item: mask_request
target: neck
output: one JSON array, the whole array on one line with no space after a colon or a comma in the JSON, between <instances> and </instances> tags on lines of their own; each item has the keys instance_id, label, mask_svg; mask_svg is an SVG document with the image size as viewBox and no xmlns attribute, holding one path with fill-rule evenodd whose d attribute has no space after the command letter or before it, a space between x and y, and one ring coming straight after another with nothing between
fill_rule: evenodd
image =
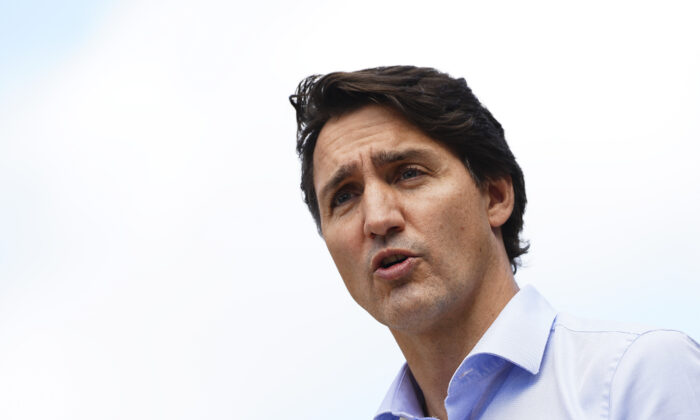
<instances>
[{"instance_id":1,"label":"neck","mask_svg":"<svg viewBox=\"0 0 700 420\"><path fill-rule=\"evenodd\" d=\"M450 380L459 366L506 305L519 290L508 265L506 270L487 276L470 296L469 302L457 313L447 316L445 322L428 330L417 333L391 330L424 396L426 414L439 419L447 419L444 404Z\"/></svg>"}]
</instances>

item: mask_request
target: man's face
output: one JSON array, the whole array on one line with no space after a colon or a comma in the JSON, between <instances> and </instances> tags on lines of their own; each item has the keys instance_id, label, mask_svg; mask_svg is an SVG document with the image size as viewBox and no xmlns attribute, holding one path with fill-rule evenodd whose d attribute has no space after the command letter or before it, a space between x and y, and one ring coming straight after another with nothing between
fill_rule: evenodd
<instances>
[{"instance_id":1,"label":"man's face","mask_svg":"<svg viewBox=\"0 0 700 420\"><path fill-rule=\"evenodd\" d=\"M332 257L352 297L376 319L397 331L415 332L426 331L463 314L494 263L494 248L498 243L489 211L490 199L487 188L478 188L465 166L447 147L427 136L397 113L385 107L371 105L327 122L320 134L314 152L314 186L319 198L322 234Z\"/></svg>"}]
</instances>

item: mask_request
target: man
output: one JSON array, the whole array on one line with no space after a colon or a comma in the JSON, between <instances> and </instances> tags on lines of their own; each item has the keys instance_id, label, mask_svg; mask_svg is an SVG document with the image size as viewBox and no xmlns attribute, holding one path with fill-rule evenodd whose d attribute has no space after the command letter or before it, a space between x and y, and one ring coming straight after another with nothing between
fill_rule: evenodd
<instances>
[{"instance_id":1,"label":"man","mask_svg":"<svg viewBox=\"0 0 700 420\"><path fill-rule=\"evenodd\" d=\"M507 145L501 126L477 100L463 79L455 79L434 69L397 66L308 77L290 98L297 111L298 132L297 149L301 159L303 196L351 296L378 321L388 326L407 361L384 399L375 419L553 419L578 418L633 419L700 419L700 347L684 334L672 331L642 329L584 321L556 312L532 287L520 290L514 279L520 256L528 250L519 239L526 201L523 174Z\"/></svg>"}]
</instances>

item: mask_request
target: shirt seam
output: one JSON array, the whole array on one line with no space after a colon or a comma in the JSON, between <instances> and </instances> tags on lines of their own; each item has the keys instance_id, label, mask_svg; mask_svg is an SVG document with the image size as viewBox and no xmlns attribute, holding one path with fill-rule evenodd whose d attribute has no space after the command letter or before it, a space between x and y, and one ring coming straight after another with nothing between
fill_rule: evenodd
<instances>
[{"instance_id":1,"label":"shirt seam","mask_svg":"<svg viewBox=\"0 0 700 420\"><path fill-rule=\"evenodd\" d=\"M672 329L662 329L664 328L646 330L639 332L619 330L612 330L614 329L607 330L603 329L599 330L581 330L572 328L560 323L555 323L552 328L560 327L572 332L583 333L592 333L596 334L603 333L614 333L625 334L629 335L638 336L653 332L664 331L677 331Z\"/></svg>"},{"instance_id":2,"label":"shirt seam","mask_svg":"<svg viewBox=\"0 0 700 420\"><path fill-rule=\"evenodd\" d=\"M658 332L678 332L677 330L669 329L653 329L640 333L632 340L630 342L621 354L618 359L608 385L608 392L607 417L609 420L611 415L612 409L612 387L614 380L622 361L630 349L641 337L651 333Z\"/></svg>"}]
</instances>

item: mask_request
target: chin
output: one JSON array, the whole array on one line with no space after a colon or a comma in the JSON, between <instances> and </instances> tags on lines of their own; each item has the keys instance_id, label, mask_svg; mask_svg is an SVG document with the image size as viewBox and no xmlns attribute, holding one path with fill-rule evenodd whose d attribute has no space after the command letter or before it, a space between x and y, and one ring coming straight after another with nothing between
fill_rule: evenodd
<instances>
[{"instance_id":1,"label":"chin","mask_svg":"<svg viewBox=\"0 0 700 420\"><path fill-rule=\"evenodd\" d=\"M446 299L432 296L424 291L421 293L410 293L391 296L390 301L385 303L381 316L374 317L380 322L393 330L417 333L431 328L440 317L448 303Z\"/></svg>"}]
</instances>

